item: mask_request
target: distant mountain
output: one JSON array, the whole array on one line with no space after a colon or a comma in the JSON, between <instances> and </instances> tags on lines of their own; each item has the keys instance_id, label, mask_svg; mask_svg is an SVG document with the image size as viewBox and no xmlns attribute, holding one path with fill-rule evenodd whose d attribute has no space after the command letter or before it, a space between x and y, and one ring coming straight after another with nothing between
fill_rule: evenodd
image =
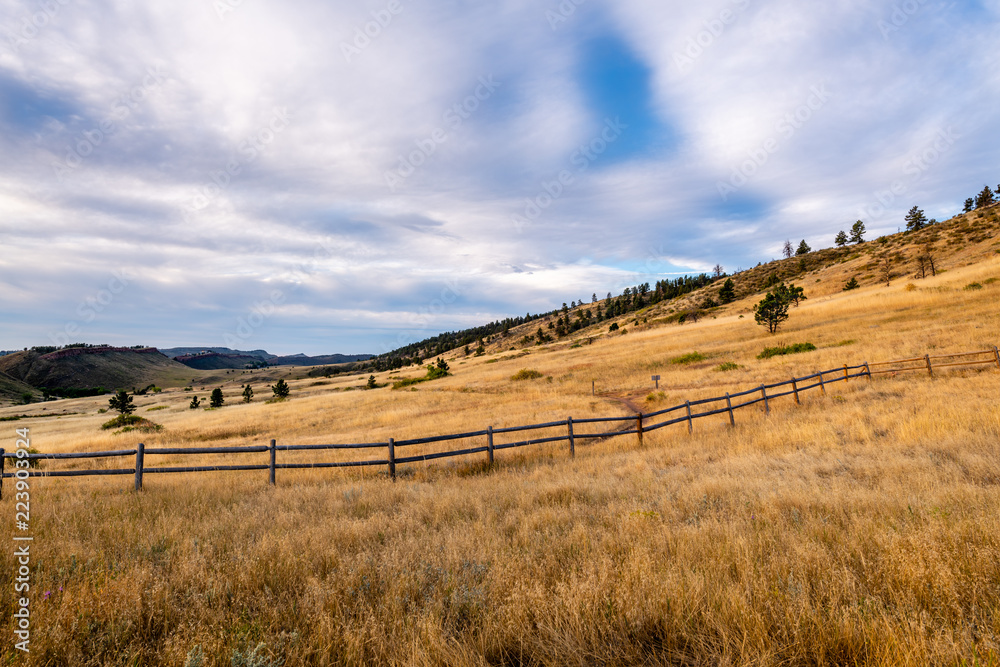
<instances>
[{"instance_id":1,"label":"distant mountain","mask_svg":"<svg viewBox=\"0 0 1000 667\"><path fill-rule=\"evenodd\" d=\"M103 388L107 390L145 386L167 377L176 378L187 377L188 371L183 365L166 357L154 348L121 348L105 346L74 347L55 350L44 348L18 352L0 357L0 371L15 380L42 389L54 390Z\"/></svg>"},{"instance_id":2,"label":"distant mountain","mask_svg":"<svg viewBox=\"0 0 1000 667\"><path fill-rule=\"evenodd\" d=\"M270 364L271 360L258 356L247 354L208 352L200 352L195 354L187 354L174 357L174 361L178 362L190 368L201 370L241 369L248 368L259 368Z\"/></svg>"},{"instance_id":3,"label":"distant mountain","mask_svg":"<svg viewBox=\"0 0 1000 667\"><path fill-rule=\"evenodd\" d=\"M170 358L174 358L182 356L195 355L205 352L210 352L219 354L257 357L261 359L269 359L276 356L264 350L243 351L230 349L225 347L177 347L173 348L161 348L160 352Z\"/></svg>"},{"instance_id":4,"label":"distant mountain","mask_svg":"<svg viewBox=\"0 0 1000 667\"><path fill-rule=\"evenodd\" d=\"M268 364L273 365L312 366L329 365L333 365L370 360L374 356L367 354L353 355L334 354L330 355L310 356L302 354L281 356L268 359Z\"/></svg>"}]
</instances>

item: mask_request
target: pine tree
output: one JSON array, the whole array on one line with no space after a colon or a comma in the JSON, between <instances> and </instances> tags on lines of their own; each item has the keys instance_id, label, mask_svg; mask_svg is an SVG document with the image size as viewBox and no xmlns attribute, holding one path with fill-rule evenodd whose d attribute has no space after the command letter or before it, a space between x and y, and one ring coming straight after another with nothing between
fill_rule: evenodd
<instances>
[{"instance_id":1,"label":"pine tree","mask_svg":"<svg viewBox=\"0 0 1000 667\"><path fill-rule=\"evenodd\" d=\"M252 389L248 383L242 393L244 403L251 403L254 393Z\"/></svg>"},{"instance_id":2,"label":"pine tree","mask_svg":"<svg viewBox=\"0 0 1000 667\"><path fill-rule=\"evenodd\" d=\"M279 379L276 384L271 386L271 388L275 398L280 399L286 398L290 393L290 388L284 379Z\"/></svg>"},{"instance_id":3,"label":"pine tree","mask_svg":"<svg viewBox=\"0 0 1000 667\"><path fill-rule=\"evenodd\" d=\"M927 219L923 211L916 206L913 206L905 217L907 231L918 231L927 225Z\"/></svg>"},{"instance_id":4,"label":"pine tree","mask_svg":"<svg viewBox=\"0 0 1000 667\"><path fill-rule=\"evenodd\" d=\"M719 299L722 304L728 304L736 300L735 288L733 280L729 277L725 282L719 292Z\"/></svg>"},{"instance_id":5,"label":"pine tree","mask_svg":"<svg viewBox=\"0 0 1000 667\"><path fill-rule=\"evenodd\" d=\"M788 312L789 302L777 291L772 291L767 294L764 299L754 306L755 320L760 326L766 326L771 334L775 333L783 322L788 319Z\"/></svg>"},{"instance_id":6,"label":"pine tree","mask_svg":"<svg viewBox=\"0 0 1000 667\"><path fill-rule=\"evenodd\" d=\"M210 398L210 407L214 408L218 408L223 406L224 402L224 397L221 388L217 388L212 391Z\"/></svg>"},{"instance_id":7,"label":"pine tree","mask_svg":"<svg viewBox=\"0 0 1000 667\"><path fill-rule=\"evenodd\" d=\"M835 238L835 242L838 247L843 247L847 245L848 241L848 235L843 231L839 231Z\"/></svg>"},{"instance_id":8,"label":"pine tree","mask_svg":"<svg viewBox=\"0 0 1000 667\"><path fill-rule=\"evenodd\" d=\"M119 390L109 401L109 407L114 410L118 411L122 415L130 415L136 410L136 406L133 403L133 397L128 394L125 390Z\"/></svg>"},{"instance_id":9,"label":"pine tree","mask_svg":"<svg viewBox=\"0 0 1000 667\"><path fill-rule=\"evenodd\" d=\"M200 407L200 401L197 396L193 396L189 405L190 410L191 409L196 409Z\"/></svg>"},{"instance_id":10,"label":"pine tree","mask_svg":"<svg viewBox=\"0 0 1000 667\"><path fill-rule=\"evenodd\" d=\"M807 244L804 238L800 243L796 251L796 255L800 256L805 255L811 252L811 247Z\"/></svg>"},{"instance_id":11,"label":"pine tree","mask_svg":"<svg viewBox=\"0 0 1000 667\"><path fill-rule=\"evenodd\" d=\"M989 186L985 186L982 192L976 197L976 209L989 206L995 203L994 193L992 191Z\"/></svg>"},{"instance_id":12,"label":"pine tree","mask_svg":"<svg viewBox=\"0 0 1000 667\"><path fill-rule=\"evenodd\" d=\"M850 281L844 285L843 291L850 291L856 289L860 287L856 277L852 277Z\"/></svg>"},{"instance_id":13,"label":"pine tree","mask_svg":"<svg viewBox=\"0 0 1000 667\"><path fill-rule=\"evenodd\" d=\"M864 235L866 232L865 224L863 221L859 220L852 226L849 239L851 243L858 244L864 243Z\"/></svg>"},{"instance_id":14,"label":"pine tree","mask_svg":"<svg viewBox=\"0 0 1000 667\"><path fill-rule=\"evenodd\" d=\"M374 375L370 375L366 385L366 389L376 389L377 385L376 380Z\"/></svg>"},{"instance_id":15,"label":"pine tree","mask_svg":"<svg viewBox=\"0 0 1000 667\"><path fill-rule=\"evenodd\" d=\"M975 205L975 201L972 197L965 200L963 212L967 213L972 211Z\"/></svg>"}]
</instances>

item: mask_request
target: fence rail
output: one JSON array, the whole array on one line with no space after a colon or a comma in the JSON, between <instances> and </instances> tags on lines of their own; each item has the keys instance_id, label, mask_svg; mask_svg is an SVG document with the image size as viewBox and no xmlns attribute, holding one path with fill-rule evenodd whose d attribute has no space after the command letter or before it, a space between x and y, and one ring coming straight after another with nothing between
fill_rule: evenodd
<instances>
[{"instance_id":1,"label":"fence rail","mask_svg":"<svg viewBox=\"0 0 1000 667\"><path fill-rule=\"evenodd\" d=\"M1000 370L1000 350L995 346L989 350L956 354L917 357L892 361L841 367L716 397L696 400L653 412L627 416L574 419L500 428L490 426L482 430L402 440L389 439L385 442L349 444L279 445L273 438L267 446L175 448L146 448L142 442L134 449L93 452L56 453L7 453L0 448L0 498L2 498L3 480L11 478L134 475L136 491L142 488L144 475L157 474L230 471L268 471L270 485L276 485L276 470L323 469L358 467L386 467L390 478L396 480L396 466L454 457L487 454L487 464L492 465L496 451L567 441L570 457L575 456L575 440L589 440L636 435L641 446L644 434L677 424L686 423L690 434L695 420L726 414L731 427L736 425L735 411L763 403L765 412L770 414L770 401L792 395L799 405L802 393L817 388L825 395L828 385L860 378L872 380L874 375L924 370L932 376L935 368L995 364ZM268 453L268 464L146 467L145 456L167 456L249 454ZM277 463L277 452L381 449L387 453L386 458L358 461ZM24 460L68 460L135 456L133 468L78 470L40 470L19 465ZM485 444L451 451L397 457L395 448L485 437ZM565 428L565 435L554 435L503 443L495 443L495 435L518 433ZM573 427L589 424L606 424L615 422L635 422L634 428L626 425L614 430L585 433L577 433ZM987 357L975 360L934 364L934 360L971 358ZM11 472L4 471L7 459L17 459L17 468ZM683 410L684 415L654 423L650 421ZM724 406L697 412L691 409L723 402ZM895 367L922 361L919 367ZM755 396L736 404L733 399ZM872 370L874 367L890 367L883 370ZM787 387L791 390L773 392Z\"/></svg>"}]
</instances>

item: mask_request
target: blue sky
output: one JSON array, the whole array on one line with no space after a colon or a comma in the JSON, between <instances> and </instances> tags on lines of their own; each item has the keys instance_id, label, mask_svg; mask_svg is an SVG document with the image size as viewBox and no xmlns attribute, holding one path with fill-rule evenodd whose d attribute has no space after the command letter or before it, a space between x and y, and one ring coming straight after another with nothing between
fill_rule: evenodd
<instances>
[{"instance_id":1,"label":"blue sky","mask_svg":"<svg viewBox=\"0 0 1000 667\"><path fill-rule=\"evenodd\" d=\"M1000 2L726 0L693 4L647 0L371 1L340 6L307 0L187 0L159 3L0 0L0 349L66 342L265 348L276 353L378 353L414 339L665 278L722 265L730 271L776 257L785 238L825 248L838 231L863 218L873 236L895 231L915 203L940 220L959 211L965 198L1000 180L1000 48L997 43Z\"/></svg>"}]
</instances>

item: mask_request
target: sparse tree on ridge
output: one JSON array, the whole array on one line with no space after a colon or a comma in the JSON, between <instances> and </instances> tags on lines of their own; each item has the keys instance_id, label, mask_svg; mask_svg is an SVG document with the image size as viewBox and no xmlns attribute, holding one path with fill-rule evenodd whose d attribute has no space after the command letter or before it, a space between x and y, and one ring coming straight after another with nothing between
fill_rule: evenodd
<instances>
[{"instance_id":1,"label":"sparse tree on ridge","mask_svg":"<svg viewBox=\"0 0 1000 667\"><path fill-rule=\"evenodd\" d=\"M718 279L724 275L724 269L720 264L716 264L713 270L713 276Z\"/></svg>"},{"instance_id":2,"label":"sparse tree on ridge","mask_svg":"<svg viewBox=\"0 0 1000 667\"><path fill-rule=\"evenodd\" d=\"M913 206L905 217L907 231L918 231L927 225L927 220L923 210L919 209L918 206Z\"/></svg>"},{"instance_id":3,"label":"sparse tree on ridge","mask_svg":"<svg viewBox=\"0 0 1000 667\"><path fill-rule=\"evenodd\" d=\"M786 240L783 245L782 253L785 259L790 258L794 255L794 249L792 244L790 240Z\"/></svg>"},{"instance_id":4,"label":"sparse tree on ridge","mask_svg":"<svg viewBox=\"0 0 1000 667\"><path fill-rule=\"evenodd\" d=\"M804 238L800 243L796 251L796 255L800 256L808 254L812 250L810 246L805 242Z\"/></svg>"},{"instance_id":5,"label":"sparse tree on ridge","mask_svg":"<svg viewBox=\"0 0 1000 667\"><path fill-rule=\"evenodd\" d=\"M858 244L864 243L864 236L866 232L865 222L858 220L852 226L849 239L851 243Z\"/></svg>"},{"instance_id":6,"label":"sparse tree on ridge","mask_svg":"<svg viewBox=\"0 0 1000 667\"><path fill-rule=\"evenodd\" d=\"M248 383L242 393L244 403L251 403L254 393L250 385Z\"/></svg>"},{"instance_id":7,"label":"sparse tree on ridge","mask_svg":"<svg viewBox=\"0 0 1000 667\"><path fill-rule=\"evenodd\" d=\"M972 211L975 206L975 201L972 197L965 200L963 212L968 213Z\"/></svg>"},{"instance_id":8,"label":"sparse tree on ridge","mask_svg":"<svg viewBox=\"0 0 1000 667\"><path fill-rule=\"evenodd\" d=\"M754 311L755 321L762 326L766 326L771 334L775 333L783 322L788 319L788 311L789 303L784 296L777 291L773 291L767 293L762 301L754 306Z\"/></svg>"},{"instance_id":9,"label":"sparse tree on ridge","mask_svg":"<svg viewBox=\"0 0 1000 667\"><path fill-rule=\"evenodd\" d=\"M727 304L732 303L736 298L734 281L729 277L724 283L719 292L719 299L722 304Z\"/></svg>"},{"instance_id":10,"label":"sparse tree on ridge","mask_svg":"<svg viewBox=\"0 0 1000 667\"><path fill-rule=\"evenodd\" d=\"M856 277L852 277L851 280L846 283L842 291L849 291L857 289L860 287Z\"/></svg>"},{"instance_id":11,"label":"sparse tree on ridge","mask_svg":"<svg viewBox=\"0 0 1000 667\"><path fill-rule=\"evenodd\" d=\"M995 199L994 194L988 186L984 186L984 189L979 194L976 199L976 209L989 206L995 203Z\"/></svg>"},{"instance_id":12,"label":"sparse tree on ridge","mask_svg":"<svg viewBox=\"0 0 1000 667\"><path fill-rule=\"evenodd\" d=\"M848 235L843 231L839 231L835 238L835 242L838 247L843 247L847 245L848 241Z\"/></svg>"}]
</instances>

